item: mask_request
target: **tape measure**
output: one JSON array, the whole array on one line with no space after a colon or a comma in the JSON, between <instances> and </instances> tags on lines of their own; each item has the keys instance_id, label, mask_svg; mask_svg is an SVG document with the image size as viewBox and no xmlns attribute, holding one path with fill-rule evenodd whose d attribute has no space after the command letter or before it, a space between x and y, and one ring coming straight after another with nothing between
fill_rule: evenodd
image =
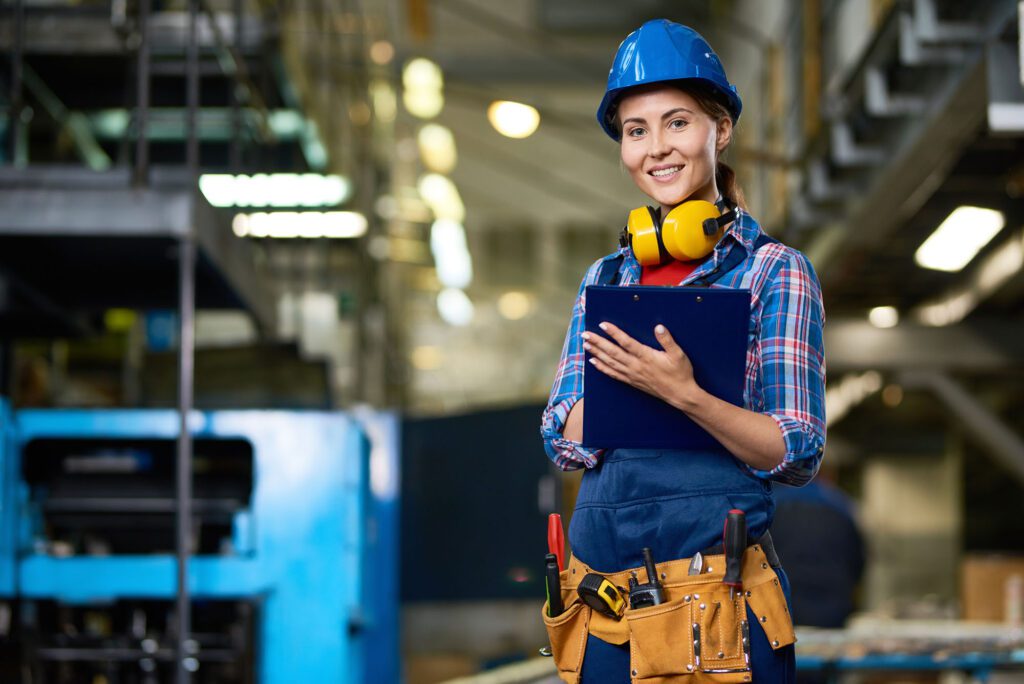
<instances>
[{"instance_id":1,"label":"tape measure","mask_svg":"<svg viewBox=\"0 0 1024 684\"><path fill-rule=\"evenodd\" d=\"M578 586L577 591L582 601L588 605L594 610L600 613L616 619L620 618L624 611L626 602L622 592L606 578L596 573L588 573L582 580Z\"/></svg>"}]
</instances>

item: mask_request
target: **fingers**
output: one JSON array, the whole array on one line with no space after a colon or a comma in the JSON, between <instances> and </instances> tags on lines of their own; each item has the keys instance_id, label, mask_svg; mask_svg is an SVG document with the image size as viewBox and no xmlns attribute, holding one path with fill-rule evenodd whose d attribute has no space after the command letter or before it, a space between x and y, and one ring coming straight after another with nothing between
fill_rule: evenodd
<instances>
[{"instance_id":1,"label":"fingers","mask_svg":"<svg viewBox=\"0 0 1024 684\"><path fill-rule=\"evenodd\" d=\"M672 353L682 353L682 350L671 335L665 326L658 324L654 330L656 339L664 351Z\"/></svg>"},{"instance_id":2,"label":"fingers","mask_svg":"<svg viewBox=\"0 0 1024 684\"><path fill-rule=\"evenodd\" d=\"M627 382L626 376L621 372L616 370L596 357L592 357L590 361L598 370L613 379L623 382Z\"/></svg>"},{"instance_id":3,"label":"fingers","mask_svg":"<svg viewBox=\"0 0 1024 684\"><path fill-rule=\"evenodd\" d=\"M631 357L618 347L612 343L606 340L597 341L599 338L597 336L589 335L585 338L589 341L584 342L584 349L590 353L592 358L598 360L605 366L613 369L619 372L625 372L627 369L627 365Z\"/></svg>"},{"instance_id":4,"label":"fingers","mask_svg":"<svg viewBox=\"0 0 1024 684\"><path fill-rule=\"evenodd\" d=\"M609 335L620 347L633 354L637 354L637 347L645 346L639 343L633 338L613 324L608 322L602 322L598 326Z\"/></svg>"}]
</instances>

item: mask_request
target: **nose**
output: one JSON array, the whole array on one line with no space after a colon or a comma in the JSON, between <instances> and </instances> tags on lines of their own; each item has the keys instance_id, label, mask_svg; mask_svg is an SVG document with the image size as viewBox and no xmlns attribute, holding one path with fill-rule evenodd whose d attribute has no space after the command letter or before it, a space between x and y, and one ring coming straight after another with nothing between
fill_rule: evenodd
<instances>
[{"instance_id":1,"label":"nose","mask_svg":"<svg viewBox=\"0 0 1024 684\"><path fill-rule=\"evenodd\" d=\"M663 132L658 130L653 130L648 138L649 142L649 148L648 152L650 156L657 158L663 157L668 154L670 150L667 138Z\"/></svg>"}]
</instances>

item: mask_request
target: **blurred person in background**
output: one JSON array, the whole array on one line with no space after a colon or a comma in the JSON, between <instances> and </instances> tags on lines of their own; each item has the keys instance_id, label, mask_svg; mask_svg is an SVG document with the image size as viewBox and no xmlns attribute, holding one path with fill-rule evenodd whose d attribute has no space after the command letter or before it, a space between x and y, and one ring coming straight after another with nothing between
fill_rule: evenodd
<instances>
[{"instance_id":1,"label":"blurred person in background","mask_svg":"<svg viewBox=\"0 0 1024 684\"><path fill-rule=\"evenodd\" d=\"M815 477L825 442L823 312L819 283L809 261L800 252L767 237L747 210L733 170L720 159L732 141L743 104L714 51L695 30L666 20L654 20L630 34L619 47L597 115L600 126L618 144L621 163L639 189L651 198L650 218L660 231L654 260L639 251L633 234L619 250L595 262L583 278L541 427L546 453L563 470L586 468L568 534L573 557L596 573L619 573L642 565L642 548L650 548L660 571L722 544L724 515L732 508L745 511L749 544L760 543L775 573L779 605L772 624L745 608L749 642L747 682L793 682L795 673L792 639L768 638L767 633L792 635L785 604L789 582L770 549L769 529L774 514L773 481L802 486ZM662 325L655 329L658 348L643 345L609 323L601 326L607 336L585 334L585 287L599 283L619 285L710 286L751 290L751 305L743 406L736 406L710 395L696 383L688 357ZM669 682L698 668L701 681L736 681L737 672L712 674L717 649L705 644L699 660L684 663L663 655L669 652L694 655L689 630L656 629L654 638L666 644L638 643L634 628L641 613L626 609L622 629L594 635L596 620L578 620L588 632L580 641L560 633L567 619L547 621L556 662L564 680L606 684L624 683L639 675ZM591 449L581 445L584 414L584 365L589 361L602 373L666 401L714 437L723 448L712 450ZM698 200L712 207L718 228L702 254L668 255L663 235L676 211ZM738 611L726 632L740 634ZM558 651L583 650L576 674L575 655ZM563 574L565 581L578 583L581 577ZM669 591L668 603L683 602Z\"/></svg>"}]
</instances>

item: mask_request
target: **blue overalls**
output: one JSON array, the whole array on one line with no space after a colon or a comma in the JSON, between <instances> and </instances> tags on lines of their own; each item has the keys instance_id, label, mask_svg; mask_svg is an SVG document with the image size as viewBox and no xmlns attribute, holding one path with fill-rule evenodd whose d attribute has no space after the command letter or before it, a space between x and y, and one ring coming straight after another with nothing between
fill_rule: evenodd
<instances>
[{"instance_id":1,"label":"blue overalls","mask_svg":"<svg viewBox=\"0 0 1024 684\"><path fill-rule=\"evenodd\" d=\"M618 449L607 452L597 466L584 474L569 529L569 544L574 556L601 573L612 573L643 565L642 548L649 547L656 562L692 557L695 553L721 543L725 513L734 508L745 511L749 538L757 539L769 529L775 511L770 482L756 477L739 461L724 449L703 451ZM774 651L749 606L747 607L751 641L751 665L755 682L787 683L795 681L795 657L793 645ZM628 684L630 680L629 644L611 645L589 634L583 664L581 684ZM774 568L789 602L789 583L781 568ZM617 265L614 279L598 276L601 283L617 282ZM717 273L727 273L731 267L727 261ZM766 238L755 245L755 250L770 239Z\"/></svg>"}]
</instances>

